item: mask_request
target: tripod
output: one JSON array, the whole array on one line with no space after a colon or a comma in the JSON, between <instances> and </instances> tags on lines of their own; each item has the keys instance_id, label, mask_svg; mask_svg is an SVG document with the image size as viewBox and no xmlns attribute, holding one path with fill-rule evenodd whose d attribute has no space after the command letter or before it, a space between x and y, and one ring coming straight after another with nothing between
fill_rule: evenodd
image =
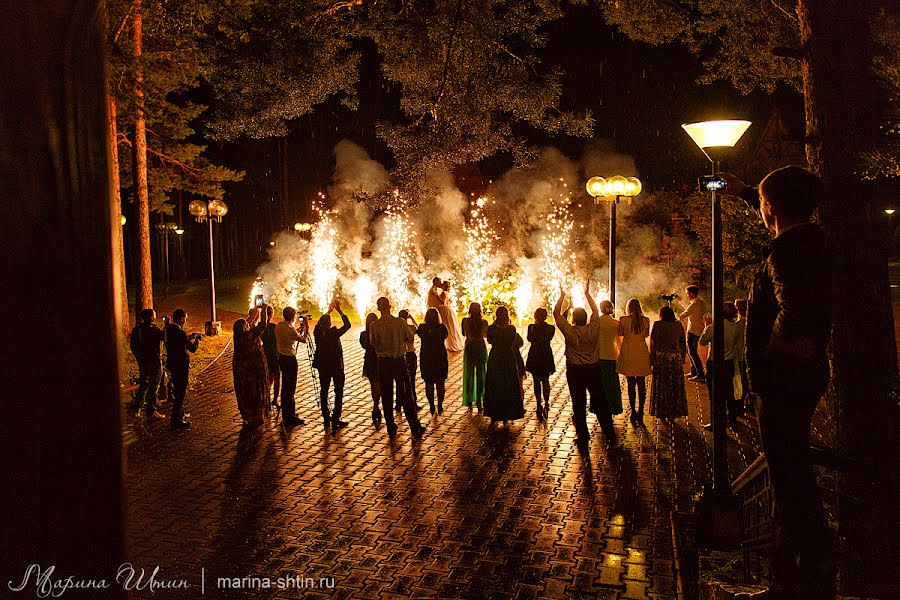
<instances>
[{"instance_id":1,"label":"tripod","mask_svg":"<svg viewBox=\"0 0 900 600\"><path fill-rule=\"evenodd\" d=\"M305 344L306 348L306 355L310 374L317 404L321 409L319 382L315 374L315 370L313 367L313 362L316 348L315 345L314 337L310 331ZM299 350L300 342L296 342L295 350Z\"/></svg>"}]
</instances>

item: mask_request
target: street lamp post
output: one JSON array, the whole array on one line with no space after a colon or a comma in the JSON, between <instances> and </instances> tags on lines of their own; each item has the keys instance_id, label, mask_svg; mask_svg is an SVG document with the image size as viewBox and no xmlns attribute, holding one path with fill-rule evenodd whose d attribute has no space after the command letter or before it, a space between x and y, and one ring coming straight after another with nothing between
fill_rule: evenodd
<instances>
[{"instance_id":1,"label":"street lamp post","mask_svg":"<svg viewBox=\"0 0 900 600\"><path fill-rule=\"evenodd\" d=\"M642 183L636 178L617 175L606 179L602 177L593 177L586 183L586 190L594 199L594 204L600 204L603 200L610 204L609 262L609 297L614 306L616 305L615 296L616 268L616 208L619 201L623 198L630 203L642 190Z\"/></svg>"},{"instance_id":2,"label":"street lamp post","mask_svg":"<svg viewBox=\"0 0 900 600\"><path fill-rule=\"evenodd\" d=\"M733 384L724 378L724 319L722 310L724 305L724 268L723 261L721 203L714 184L710 184L712 211L712 255L713 369L710 400L713 431L713 492L717 495L730 495L730 483L728 479L726 437L726 408L725 389ZM683 128L711 162L713 176L719 171L719 162L739 140L751 123L743 120L723 120L683 124Z\"/></svg>"},{"instance_id":3,"label":"street lamp post","mask_svg":"<svg viewBox=\"0 0 900 600\"><path fill-rule=\"evenodd\" d=\"M227 203L220 200L212 200L207 203L199 200L194 200L189 205L189 211L198 222L207 221L209 234L210 309L211 319L206 325L206 334L210 336L218 335L221 329L221 323L216 320L215 293L214 254L213 227L213 220L220 222L222 218L228 211Z\"/></svg>"}]
</instances>

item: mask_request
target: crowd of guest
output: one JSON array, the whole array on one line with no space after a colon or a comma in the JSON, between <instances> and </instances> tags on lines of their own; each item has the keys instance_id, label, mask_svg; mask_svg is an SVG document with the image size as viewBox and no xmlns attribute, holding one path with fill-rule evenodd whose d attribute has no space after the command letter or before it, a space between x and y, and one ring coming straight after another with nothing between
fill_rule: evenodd
<instances>
[{"instance_id":1,"label":"crowd of guest","mask_svg":"<svg viewBox=\"0 0 900 600\"><path fill-rule=\"evenodd\" d=\"M713 375L710 361L702 365L696 346L711 346L714 327L696 286L686 288L690 303L679 316L671 306L662 306L653 325L636 297L629 300L619 320L609 299L596 304L588 289L583 290L590 314L561 292L553 311L553 325L545 308L537 309L527 331L528 353L523 361L525 342L512 322L507 306L497 307L492 324L484 317L480 304L472 302L459 330L439 292L448 284L435 278L434 301L419 324L406 309L393 316L389 298L378 299L379 314L368 314L358 340L364 351L362 375L368 382L372 400L371 420L376 427L384 423L390 436L399 429L394 415L402 413L415 437L426 431L418 416L417 377L421 377L430 413L440 415L445 407L450 353L463 350L461 404L490 419L490 428L525 417L526 378L530 375L538 421L550 419L551 377L558 370L552 344L558 329L564 344L565 372L577 441L588 442L587 412L594 414L606 438L615 439L611 417L623 413L622 378L627 392L630 423L641 426L646 412L669 426L687 414L684 365L689 359L691 379L711 386ZM245 429L260 427L273 408L280 411L285 428L306 424L296 413L297 347L309 343L310 366L317 374L317 399L325 428L336 431L349 425L342 417L346 378L342 340L352 324L336 300L310 330L311 322L292 307L283 309L283 321L273 324L274 307L263 304L234 323L233 378L238 410ZM183 332L187 314L178 309L163 331L154 325L155 311L143 311L131 337L131 348L138 360L140 383L132 409L145 410L148 421L165 419L156 402L166 371L162 370L160 344L165 343L174 428L191 425L183 410L190 354L196 350L202 336ZM725 305L725 378L729 382L726 411L730 425L744 412L747 383L742 350L746 300ZM338 327L332 323L332 312L342 320ZM646 378L653 374L648 397ZM450 331L458 331L459 343Z\"/></svg>"}]
</instances>

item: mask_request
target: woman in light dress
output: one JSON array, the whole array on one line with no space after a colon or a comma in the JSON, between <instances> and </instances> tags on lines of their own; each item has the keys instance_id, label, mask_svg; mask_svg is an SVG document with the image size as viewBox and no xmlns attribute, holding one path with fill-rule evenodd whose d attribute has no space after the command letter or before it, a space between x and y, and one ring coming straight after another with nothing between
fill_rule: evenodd
<instances>
[{"instance_id":1,"label":"woman in light dress","mask_svg":"<svg viewBox=\"0 0 900 600\"><path fill-rule=\"evenodd\" d=\"M450 284L446 281L442 281L436 276L433 280L433 284L428 293L427 304L429 308L435 308L438 312L441 323L445 325L448 331L448 336L446 342L446 347L449 352L461 352L464 348L464 341L455 317L455 312L452 307L449 295Z\"/></svg>"},{"instance_id":2,"label":"woman in light dress","mask_svg":"<svg viewBox=\"0 0 900 600\"><path fill-rule=\"evenodd\" d=\"M630 420L634 425L642 422L644 408L646 397L646 388L645 377L651 374L650 355L647 339L650 333L650 326L649 319L643 315L639 299L633 298L628 301L626 309L627 314L620 319L618 333L623 338L617 362L617 372L626 376L628 394L631 412ZM635 407L635 398L637 394L639 403L636 411Z\"/></svg>"}]
</instances>

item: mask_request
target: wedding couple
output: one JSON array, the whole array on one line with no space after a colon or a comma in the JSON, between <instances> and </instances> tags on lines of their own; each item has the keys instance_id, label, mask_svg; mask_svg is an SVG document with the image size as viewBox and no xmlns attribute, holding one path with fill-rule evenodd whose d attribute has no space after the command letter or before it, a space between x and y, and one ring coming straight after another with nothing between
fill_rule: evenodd
<instances>
[{"instance_id":1,"label":"wedding couple","mask_svg":"<svg viewBox=\"0 0 900 600\"><path fill-rule=\"evenodd\" d=\"M464 347L463 339L460 332L451 303L449 295L450 283L447 281L443 281L438 277L433 277L432 286L428 292L427 303L428 308L434 308L438 311L441 322L447 327L448 335L446 342L447 350L451 352L461 352Z\"/></svg>"}]
</instances>

